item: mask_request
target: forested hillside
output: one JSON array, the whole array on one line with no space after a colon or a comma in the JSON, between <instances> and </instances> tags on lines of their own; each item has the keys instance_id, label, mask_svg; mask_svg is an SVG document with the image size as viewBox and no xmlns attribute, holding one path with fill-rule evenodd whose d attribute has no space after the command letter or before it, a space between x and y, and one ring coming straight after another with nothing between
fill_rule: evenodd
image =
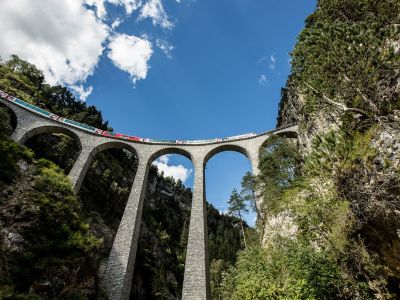
<instances>
[{"instance_id":1,"label":"forested hillside","mask_svg":"<svg viewBox=\"0 0 400 300\"><path fill-rule=\"evenodd\" d=\"M137 162L133 154L124 150L112 149L104 151L95 156L78 195L73 195L67 175L80 151L75 139L63 134L40 134L28 140L25 147L15 143L9 138L16 124L12 114L7 108L0 105L0 299L101 299L106 298L101 288L100 278L125 206L135 174ZM182 286L192 193L181 181L175 182L174 178L166 178L153 166L150 170L132 289L132 299L180 299ZM0 89L59 115L100 128L111 130L96 108L77 101L65 87L47 85L41 72L34 66L16 57L0 64ZM210 252L210 261L218 260L232 264L236 259L236 253L242 246L236 218L225 216L209 205L209 231L213 248Z\"/></svg>"},{"instance_id":2,"label":"forested hillside","mask_svg":"<svg viewBox=\"0 0 400 300\"><path fill-rule=\"evenodd\" d=\"M282 92L277 123L281 125L297 122L300 130L297 137L276 136L270 139L261 151L258 177L247 176L243 183L243 191L233 193L234 198L252 204L258 215L256 229L241 228L240 219L221 215L213 206L208 206L208 217L212 299L400 299L400 2L396 0L319 0L315 12L307 18L292 55L292 71ZM79 195L74 195L66 176L78 154L77 145L71 137L58 134L34 137L23 147L8 139L15 121L5 108L0 108L0 298L11 299L103 299L99 277L113 240L135 174L137 162L134 154L121 150L107 150L96 156L89 170ZM192 192L178 181L159 175L156 168L152 168L149 176L131 298L150 299L179 299L181 293ZM97 109L76 101L64 87L45 85L43 75L35 67L13 56L10 61L0 64L0 89L63 116L104 129L109 127ZM261 199L261 206L254 207L255 196Z\"/></svg>"},{"instance_id":3,"label":"forested hillside","mask_svg":"<svg viewBox=\"0 0 400 300\"><path fill-rule=\"evenodd\" d=\"M225 277L220 286L222 299L400 299L400 2L396 0L319 0L315 12L309 17L292 54L292 72L282 93L277 125L299 122L299 134L297 139L278 137L269 141L262 153L256 190L263 199L263 205L258 225L258 238L239 254L237 263Z\"/></svg>"}]
</instances>

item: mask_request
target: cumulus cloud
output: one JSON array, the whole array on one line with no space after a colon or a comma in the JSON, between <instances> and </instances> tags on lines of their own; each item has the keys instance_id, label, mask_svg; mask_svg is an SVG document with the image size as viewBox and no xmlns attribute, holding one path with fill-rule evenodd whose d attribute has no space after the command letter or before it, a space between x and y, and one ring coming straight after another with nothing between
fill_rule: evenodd
<instances>
[{"instance_id":1,"label":"cumulus cloud","mask_svg":"<svg viewBox=\"0 0 400 300\"><path fill-rule=\"evenodd\" d=\"M108 34L108 27L98 20L92 11L85 8L81 0L37 0L33 3L29 0L2 1L0 13L0 33L2 40L0 44L0 56L6 59L12 54L16 54L34 64L43 71L47 82L51 84L72 84L85 81L93 72L103 51L103 44Z\"/></svg>"},{"instance_id":2,"label":"cumulus cloud","mask_svg":"<svg viewBox=\"0 0 400 300\"><path fill-rule=\"evenodd\" d=\"M269 83L268 82L267 78L265 74L261 74L258 80L258 83L263 86L265 86Z\"/></svg>"},{"instance_id":3,"label":"cumulus cloud","mask_svg":"<svg viewBox=\"0 0 400 300\"><path fill-rule=\"evenodd\" d=\"M176 179L177 180L179 179L184 183L193 171L194 170L186 168L182 165L169 165L170 155L165 155L158 158L155 162L154 160L153 165L157 166L159 173L163 172L165 177L172 177Z\"/></svg>"},{"instance_id":4,"label":"cumulus cloud","mask_svg":"<svg viewBox=\"0 0 400 300\"><path fill-rule=\"evenodd\" d=\"M140 12L139 19L140 20L147 18L151 18L153 23L153 25L158 25L166 29L172 29L174 25L171 21L169 21L168 17L165 11L162 3L161 0L148 0L142 7Z\"/></svg>"},{"instance_id":5,"label":"cumulus cloud","mask_svg":"<svg viewBox=\"0 0 400 300\"><path fill-rule=\"evenodd\" d=\"M166 41L161 39L156 39L156 45L159 49L163 51L163 52L168 58L172 58L172 56L171 52L173 51L174 47L174 46L170 44Z\"/></svg>"},{"instance_id":6,"label":"cumulus cloud","mask_svg":"<svg viewBox=\"0 0 400 300\"><path fill-rule=\"evenodd\" d=\"M87 97L92 93L93 89L92 85L87 88L83 88L85 87L81 84L79 85L73 85L69 87L73 90L73 91L78 97L81 101L86 101Z\"/></svg>"},{"instance_id":7,"label":"cumulus cloud","mask_svg":"<svg viewBox=\"0 0 400 300\"><path fill-rule=\"evenodd\" d=\"M97 17L101 19L103 19L106 15L106 9L104 4L104 0L85 0L85 3L89 6L91 6L95 8Z\"/></svg>"},{"instance_id":8,"label":"cumulus cloud","mask_svg":"<svg viewBox=\"0 0 400 300\"><path fill-rule=\"evenodd\" d=\"M148 62L153 52L151 43L144 37L141 38L124 34L115 34L110 39L108 56L117 67L122 70L129 73L134 84L138 80L146 78L149 67Z\"/></svg>"},{"instance_id":9,"label":"cumulus cloud","mask_svg":"<svg viewBox=\"0 0 400 300\"><path fill-rule=\"evenodd\" d=\"M137 80L146 78L149 67L149 60L153 53L152 45L146 36L137 37L115 32L119 25L135 11L140 9L138 20L147 18L151 19L154 25L158 25L164 28L171 29L174 25L169 19L160 0L38 0L34 1L26 0L6 0L1 3L0 18L0 36L2 40L0 44L0 57L7 60L13 53L34 64L43 71L47 83L52 85L59 84L69 87L84 102L91 93L93 88L84 86L88 77L93 74L104 49L108 48L107 55L118 68L128 73L135 84ZM154 43L159 48L170 58L174 47L162 39L156 39ZM125 9L126 15L119 15L110 20L107 14L107 10L110 5L119 6Z\"/></svg>"}]
</instances>

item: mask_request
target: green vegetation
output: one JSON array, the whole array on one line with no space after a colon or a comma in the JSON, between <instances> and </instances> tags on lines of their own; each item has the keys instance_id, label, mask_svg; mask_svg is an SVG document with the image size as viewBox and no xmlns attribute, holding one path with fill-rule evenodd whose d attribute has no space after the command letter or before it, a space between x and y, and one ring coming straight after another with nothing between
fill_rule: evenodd
<instances>
[{"instance_id":1,"label":"green vegetation","mask_svg":"<svg viewBox=\"0 0 400 300\"><path fill-rule=\"evenodd\" d=\"M231 194L230 198L228 202L229 205L228 210L228 214L235 217L239 218L240 225L241 229L241 234L243 238L243 243L245 248L247 247L246 243L246 239L243 226L243 221L242 216L243 214L248 212L247 206L245 202L245 199L238 193L236 189L234 189Z\"/></svg>"},{"instance_id":2,"label":"green vegetation","mask_svg":"<svg viewBox=\"0 0 400 300\"><path fill-rule=\"evenodd\" d=\"M84 103L76 100L72 93L65 88L59 85L55 86L51 86L45 83L43 73L33 65L13 55L9 60L0 64L0 89L16 97L59 115L76 121L105 130L108 128L108 123L103 121L101 113L93 106L88 106Z\"/></svg>"},{"instance_id":3,"label":"green vegetation","mask_svg":"<svg viewBox=\"0 0 400 300\"><path fill-rule=\"evenodd\" d=\"M78 143L70 136L63 134L41 134L33 137L26 142L26 147L20 146L9 139L15 125L12 114L7 108L0 106L0 230L0 299L43 299L52 298L75 299L100 299L105 297L100 289L99 270L110 251L113 239L121 219L137 168L137 159L134 153L118 149L110 149L97 154L88 170L78 197L72 194L67 175L79 153ZM132 290L132 298L164 299L179 298L181 294L192 194L181 182L158 175L157 169L152 167L150 171L148 192L145 201ZM57 114L103 129L110 129L98 110L76 101L72 94L62 86L53 87L44 83L44 76L32 65L14 56L8 61L0 64L0 89ZM210 259L223 261L227 267L236 261L236 253L241 247L240 234L237 228L238 219L222 215L213 206L208 206L209 215ZM152 192L149 185L156 183Z\"/></svg>"},{"instance_id":4,"label":"green vegetation","mask_svg":"<svg viewBox=\"0 0 400 300\"><path fill-rule=\"evenodd\" d=\"M400 295L400 170L400 111L400 53L399 48L400 26L400 2L396 0L319 0L316 11L310 16L293 52L292 73L283 92L280 106L279 125L299 119L300 130L298 138L271 137L262 149L258 177L246 174L242 182L242 191L232 193L231 208L239 218L221 215L212 206L208 206L209 245L212 299L398 299ZM112 150L97 154L89 170L78 198L73 195L65 172L71 167L77 153L73 139L64 135L36 137L27 142L33 151L12 142L8 137L12 130L12 119L6 109L0 107L0 240L0 297L19 299L62 298L73 299L100 298L97 272L102 261L108 254L132 184L137 164L135 155L126 151ZM151 168L136 263L132 296L137 298L162 299L179 298L182 284L191 200L191 192L178 181L158 175L156 168ZM30 102L64 116L104 129L108 127L97 110L78 101L63 87L52 87L44 83L43 74L31 65L15 57L0 65L0 88ZM257 228L250 229L240 221L244 202L258 214ZM241 236L246 236L246 248L241 241ZM262 201L258 207L256 200L258 196Z\"/></svg>"},{"instance_id":5,"label":"green vegetation","mask_svg":"<svg viewBox=\"0 0 400 300\"><path fill-rule=\"evenodd\" d=\"M192 193L190 189L184 187L180 180L176 181L172 178L159 175L156 166L151 166L149 178L149 185L156 183L154 191L149 188L143 210L143 221L138 246L132 292L131 296L135 299L167 299L180 298L182 290L190 216ZM209 243L209 258L213 269L218 275L221 268L226 268L235 263L237 251L242 247L240 232L238 228L239 220L233 217L222 215L211 205L207 204L207 208ZM216 270L213 266L219 263L220 268Z\"/></svg>"},{"instance_id":6,"label":"green vegetation","mask_svg":"<svg viewBox=\"0 0 400 300\"><path fill-rule=\"evenodd\" d=\"M82 265L93 272L93 267L86 261L88 253L95 251L102 242L89 231L90 226L84 220L80 203L73 194L69 180L60 168L46 159L34 160L32 151L9 140L5 135L4 126L1 127L0 150L2 159L0 166L0 184L2 192L0 196L0 228L2 244L0 251L0 298L5 299L41 299L35 294L27 294L32 281L41 286L43 292L51 296L51 291L41 280L45 281L44 273L52 281L62 278L66 287L74 284L69 277L69 272L76 272L77 276L82 275L80 269ZM5 108L0 108L0 114L7 114Z\"/></svg>"},{"instance_id":7,"label":"green vegetation","mask_svg":"<svg viewBox=\"0 0 400 300\"><path fill-rule=\"evenodd\" d=\"M150 170L149 179L149 184L156 182L155 189L152 191L148 190L143 210L143 221L138 246L133 284L132 297L135 299L168 299L180 297L182 289L185 259L192 193L190 189L185 188L180 180L176 181L170 177L164 178L163 175L158 175L157 167L152 166Z\"/></svg>"},{"instance_id":8,"label":"green vegetation","mask_svg":"<svg viewBox=\"0 0 400 300\"><path fill-rule=\"evenodd\" d=\"M306 96L305 110L310 114L322 110L342 110L339 105L335 105L327 101L312 89L316 90L344 106L361 110L369 117L387 114L400 107L399 93L395 83L400 77L398 70L400 65L399 54L395 49L400 31L399 25L400 7L399 2L395 0L374 1L370 0L319 0L316 12L307 18L306 27L300 35L292 57L292 81Z\"/></svg>"},{"instance_id":9,"label":"green vegetation","mask_svg":"<svg viewBox=\"0 0 400 300\"><path fill-rule=\"evenodd\" d=\"M261 171L254 184L256 194L262 195L263 202L256 230L250 233L256 236L246 249L239 252L237 263L223 274L218 286L220 299L396 299L400 297L399 221L400 195L399 152L398 148L400 95L398 87L400 54L397 49L400 32L400 5L399 1L341 0L320 0L316 10L309 18L293 52L292 73L282 95L278 124L289 123L294 119L299 120L300 132L298 140L276 137L269 140L263 150L259 167Z\"/></svg>"}]
</instances>

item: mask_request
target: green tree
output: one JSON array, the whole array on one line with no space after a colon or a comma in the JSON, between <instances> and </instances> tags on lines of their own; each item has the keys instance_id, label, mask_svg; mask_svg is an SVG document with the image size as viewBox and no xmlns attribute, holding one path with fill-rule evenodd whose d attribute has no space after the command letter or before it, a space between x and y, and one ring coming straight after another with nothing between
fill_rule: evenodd
<instances>
[{"instance_id":1,"label":"green tree","mask_svg":"<svg viewBox=\"0 0 400 300\"><path fill-rule=\"evenodd\" d=\"M242 188L240 193L244 200L245 201L249 204L251 210L255 212L258 220L260 217L260 215L257 203L257 177L253 175L249 172L248 171L242 179L241 184L241 188Z\"/></svg>"},{"instance_id":2,"label":"green tree","mask_svg":"<svg viewBox=\"0 0 400 300\"><path fill-rule=\"evenodd\" d=\"M243 213L247 213L248 211L247 204L246 206L245 199L236 191L238 190L234 189L231 194L230 198L228 202L229 205L228 212L230 215L238 217L240 221L241 230L243 238L245 248L247 247L246 242L246 240L243 225L243 219L242 217Z\"/></svg>"},{"instance_id":3,"label":"green tree","mask_svg":"<svg viewBox=\"0 0 400 300\"><path fill-rule=\"evenodd\" d=\"M292 187L300 173L301 162L301 157L297 147L293 142L284 137L276 136L272 136L267 142L262 150L260 164L259 163L260 173L258 178L262 187L262 191L266 213L271 213L278 205L282 192L286 189Z\"/></svg>"}]
</instances>

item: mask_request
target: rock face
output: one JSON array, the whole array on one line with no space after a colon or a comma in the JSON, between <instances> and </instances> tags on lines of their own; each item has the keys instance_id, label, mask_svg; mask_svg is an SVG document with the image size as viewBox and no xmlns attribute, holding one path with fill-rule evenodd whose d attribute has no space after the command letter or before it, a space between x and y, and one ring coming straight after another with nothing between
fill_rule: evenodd
<instances>
[{"instance_id":1,"label":"rock face","mask_svg":"<svg viewBox=\"0 0 400 300\"><path fill-rule=\"evenodd\" d=\"M90 233L85 229L86 233L81 235L84 231L74 228L74 226L87 226L82 223L78 204L72 195L72 191L67 189L58 189L50 190L37 164L21 160L17 162L19 168L17 179L0 193L0 290L0 294L6 298L11 295L27 293L46 299L73 294L76 289L80 294L93 299L98 298L98 278L96 274L103 247L94 247L88 252L70 244L72 235L79 237L84 244L88 233L92 238L96 236L105 240L111 240L106 227L102 228L93 226ZM61 172L53 176L63 176Z\"/></svg>"},{"instance_id":2,"label":"rock face","mask_svg":"<svg viewBox=\"0 0 400 300\"><path fill-rule=\"evenodd\" d=\"M369 145L365 145L365 154L361 154L361 159L355 161L354 165L337 177L335 184L341 198L349 201L352 212L356 219L357 234L361 237L367 248L385 269L384 276L388 282L386 288L396 295L400 293L399 283L400 279L400 175L399 171L400 165L400 111L394 110L387 115L376 117L369 126ZM328 132L341 130L343 117L328 111L313 112L312 116L307 114L304 110L304 97L289 83L289 87L284 91L279 111L278 126L296 121L299 123L299 132L297 142L301 153L306 159L312 148L312 141L317 136L321 136ZM273 242L278 234L277 230L285 237L292 237L296 227L289 214L280 214L272 217L265 225L264 245Z\"/></svg>"},{"instance_id":3,"label":"rock face","mask_svg":"<svg viewBox=\"0 0 400 300\"><path fill-rule=\"evenodd\" d=\"M316 112L310 117L304 110L305 100L305 96L299 92L299 89L292 83L289 77L286 88L282 89L282 93L277 120L277 127L289 124L297 123L299 126L297 141L301 152L305 154L309 153L312 146L312 139L316 136L339 128L340 119L334 111L327 113L323 111Z\"/></svg>"},{"instance_id":4,"label":"rock face","mask_svg":"<svg viewBox=\"0 0 400 300\"><path fill-rule=\"evenodd\" d=\"M268 219L265 225L264 232L263 241L262 239L262 244L266 246L270 243L272 243L278 240L283 237L283 238L288 239L295 240L298 229L298 227L290 213L290 211L284 211Z\"/></svg>"},{"instance_id":5,"label":"rock face","mask_svg":"<svg viewBox=\"0 0 400 300\"><path fill-rule=\"evenodd\" d=\"M298 123L300 119L300 110L304 104L304 100L303 96L299 94L299 93L294 85L289 85L288 83L287 87L282 89L281 96L281 100L279 106L279 110L277 120L277 127L283 126L287 124Z\"/></svg>"}]
</instances>

